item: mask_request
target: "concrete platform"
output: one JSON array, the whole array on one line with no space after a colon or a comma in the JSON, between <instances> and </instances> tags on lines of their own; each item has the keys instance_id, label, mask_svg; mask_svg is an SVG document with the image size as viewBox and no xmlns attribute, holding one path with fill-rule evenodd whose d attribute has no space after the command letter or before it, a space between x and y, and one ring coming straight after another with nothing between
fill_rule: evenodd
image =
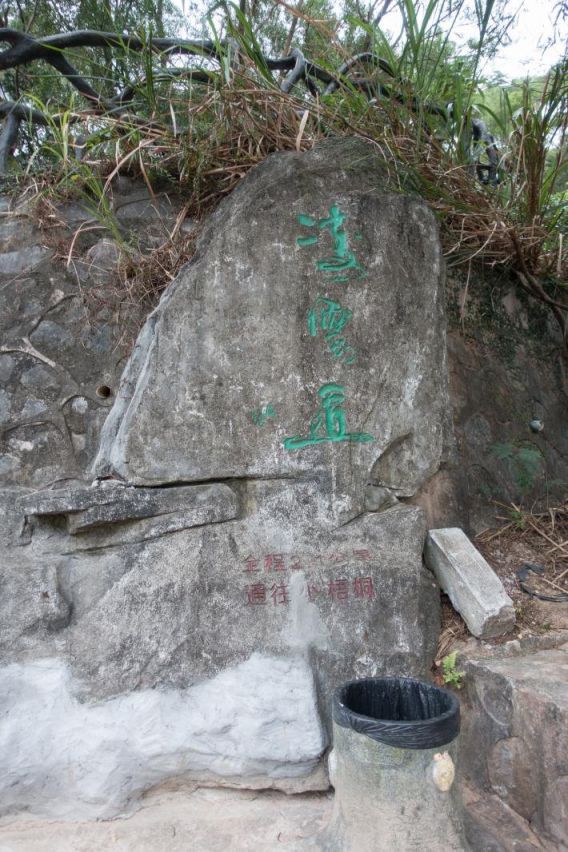
<instances>
[{"instance_id":1,"label":"concrete platform","mask_svg":"<svg viewBox=\"0 0 568 852\"><path fill-rule=\"evenodd\" d=\"M109 821L57 822L21 817L5 818L0 821L0 852L119 852L254 852L298 852L314 848L314 839L326 823L331 811L332 794L308 794L291 796L271 791L262 792L199 788L192 791L166 792L149 795L140 810L128 818Z\"/></svg>"}]
</instances>

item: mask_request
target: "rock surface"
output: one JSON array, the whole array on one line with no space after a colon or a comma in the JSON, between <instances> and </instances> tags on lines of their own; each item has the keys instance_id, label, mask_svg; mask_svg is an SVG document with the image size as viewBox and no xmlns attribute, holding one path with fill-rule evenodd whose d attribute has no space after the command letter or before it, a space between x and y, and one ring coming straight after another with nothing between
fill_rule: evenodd
<instances>
[{"instance_id":1,"label":"rock surface","mask_svg":"<svg viewBox=\"0 0 568 852\"><path fill-rule=\"evenodd\" d=\"M208 221L195 254L149 319L123 377L116 402L106 422L95 470L98 475L114 474L135 485L199 481L206 478L330 476L337 520L344 522L364 511L367 485L385 486L398 496L410 497L438 470L445 448L449 415L443 297L443 266L435 218L422 202L385 191L382 162L372 148L359 140L339 140L317 146L306 154L276 154L254 169ZM156 425L168 411L168 428L156 435Z\"/></svg>"},{"instance_id":2,"label":"rock surface","mask_svg":"<svg viewBox=\"0 0 568 852\"><path fill-rule=\"evenodd\" d=\"M50 575L73 618L57 636L58 647L69 661L83 695L98 699L137 688L182 687L242 662L258 651L285 655L302 652L309 656L317 678L320 711L327 717L330 691L352 675L399 673L425 675L434 653L439 622L438 589L420 560L426 528L421 510L403 505L380 514L368 513L345 527L333 528L327 514L328 497L321 494L318 481L300 483L250 482L239 496L239 505L248 507L241 518L152 536L150 527L176 514L97 527L69 537L56 516L37 517L32 542L25 547L25 569L15 561L5 566L7 581L15 583L12 606L18 607L23 599L38 600L34 584L38 566ZM19 661L30 637L13 631L4 651L5 660ZM50 492L45 499L34 494L22 500L28 507L58 509L70 505ZM52 652L53 634L44 637L43 656Z\"/></svg>"},{"instance_id":3,"label":"rock surface","mask_svg":"<svg viewBox=\"0 0 568 852\"><path fill-rule=\"evenodd\" d=\"M71 800L90 814L113 815L150 785L176 775L228 783L279 785L291 791L327 784L320 758L326 743L332 689L352 677L392 674L428 677L439 631L439 589L421 561L427 524L422 509L405 503L436 475L449 449L442 258L435 219L422 202L386 192L381 159L362 141L334 140L306 154L276 154L250 173L205 225L196 255L169 289L141 333L115 396L107 421L95 470L105 481L93 488L71 485L25 496L19 504L28 542L2 567L12 591L10 605L26 615L13 622L3 644L4 669L15 750L10 751L8 805L68 814ZM65 428L79 437L91 405L85 393L61 401L67 387L60 370L35 356L19 378L31 404L66 410ZM73 353L72 336L53 310L36 325L36 345ZM58 758L63 736L90 729L90 743L73 746L72 773L64 774ZM43 760L25 750L33 718L33 743L46 742ZM103 272L110 250L106 244L88 256ZM11 418L12 394L0 401ZM47 434L59 434L49 413ZM219 704L219 718L203 709ZM40 665L52 666L41 682Z\"/></svg>"},{"instance_id":4,"label":"rock surface","mask_svg":"<svg viewBox=\"0 0 568 852\"><path fill-rule=\"evenodd\" d=\"M568 405L568 383L562 357L546 357L558 345L545 316L536 313L527 324L526 306L515 300L520 311L515 317L510 315L505 303L512 294L511 283L498 276L490 277L486 268L482 273L464 274L455 297L467 315L465 335L456 314L455 326L447 336L451 399L458 458L455 478L449 491L460 507L457 522L441 515L431 526L460 526L475 533L495 525L495 507L493 501L530 505L547 495L549 506L564 499L568 480L568 430L565 425ZM544 427L540 433L531 432L530 421L539 417ZM496 298L486 298L490 290Z\"/></svg>"},{"instance_id":5,"label":"rock surface","mask_svg":"<svg viewBox=\"0 0 568 852\"><path fill-rule=\"evenodd\" d=\"M466 835L473 852L552 852L549 843L543 844L531 829L529 822L525 820L495 794L480 795L466 786L464 820Z\"/></svg>"},{"instance_id":6,"label":"rock surface","mask_svg":"<svg viewBox=\"0 0 568 852\"><path fill-rule=\"evenodd\" d=\"M239 666L227 669L216 678L186 690L141 690L100 704L80 704L71 692L71 680L65 666L57 660L43 660L23 665L14 664L0 670L0 713L2 717L3 770L0 785L1 815L23 809L37 814L70 819L111 816L128 809L129 804L148 788L170 778L210 772L219 783L232 781L247 786L284 787L294 778L297 790L322 786L322 778L311 779L326 743L316 710L313 678L308 665L301 657L285 659L256 654Z\"/></svg>"},{"instance_id":7,"label":"rock surface","mask_svg":"<svg viewBox=\"0 0 568 852\"><path fill-rule=\"evenodd\" d=\"M0 388L0 483L42 487L67 479L85 479L97 450L101 426L112 403L130 344L142 321L144 309L131 299L125 304L125 294L115 268L122 251L116 241L100 237L101 230L81 227L91 221L91 212L79 204L57 204L44 229L33 206L0 197ZM135 241L148 248L165 242L183 203L158 195L151 199L143 183L121 178L113 180L111 206L116 212L116 225L127 243ZM73 255L70 265L56 255L65 255L73 242Z\"/></svg>"},{"instance_id":8,"label":"rock surface","mask_svg":"<svg viewBox=\"0 0 568 852\"><path fill-rule=\"evenodd\" d=\"M75 276L53 258L54 252L37 244L46 237L32 221L31 215L15 211L0 220L0 275L0 467L0 483L42 487L57 481L84 477L96 451L101 426L112 401L112 396L124 365L125 350L121 317L113 315L106 307L95 320L87 313L82 297L92 295L93 281L86 270L80 277L80 288ZM96 391L103 386L108 388L110 396L105 399ZM6 251L16 239L18 250Z\"/></svg>"},{"instance_id":9,"label":"rock surface","mask_svg":"<svg viewBox=\"0 0 568 852\"><path fill-rule=\"evenodd\" d=\"M159 489L129 488L117 483L101 482L90 488L60 489L53 491L42 491L21 499L18 504L25 516L45 517L63 515L67 517L67 531L73 535L98 527L112 525L145 518L156 518L166 514L179 516L177 529L229 520L238 516L238 502L235 492L226 485L218 483L210 485Z\"/></svg>"},{"instance_id":10,"label":"rock surface","mask_svg":"<svg viewBox=\"0 0 568 852\"><path fill-rule=\"evenodd\" d=\"M490 566L461 529L457 528L429 530L425 548L425 562L436 577L443 591L447 593L455 609L460 613L472 634L478 638L487 639L503 635L510 631L515 623L515 613L512 601L506 593L500 580Z\"/></svg>"},{"instance_id":11,"label":"rock surface","mask_svg":"<svg viewBox=\"0 0 568 852\"><path fill-rule=\"evenodd\" d=\"M568 850L568 644L556 648L511 654L496 651L490 656L460 660L460 666L466 670L466 689L462 704L462 764L472 786L495 796L528 824L545 849ZM510 847L494 846L500 852Z\"/></svg>"},{"instance_id":12,"label":"rock surface","mask_svg":"<svg viewBox=\"0 0 568 852\"><path fill-rule=\"evenodd\" d=\"M10 591L8 615L10 632L2 649L6 665L0 672L10 680L15 666L22 666L21 682L36 657L54 657L66 667L67 691L72 697L60 704L61 676L54 686L51 699L14 686L14 720L33 719L33 731L44 742L60 742L53 731L54 718L69 732L77 698L101 708L101 698L120 702L103 726L105 737L117 751L113 772L118 777L132 765L129 750L118 746L125 736L118 707L136 708L141 691L159 703L182 690L203 690L230 671L247 681L246 662L260 654L266 661L262 677L269 686L279 666L291 666L292 681L298 673L291 660L308 660L315 684L310 711L315 718L328 719L330 690L352 676L404 673L425 676L430 668L439 628L438 589L420 560L426 528L421 510L401 505L381 514L368 513L344 527L332 528L318 483L249 482L239 497L248 512L241 518L149 538L146 524L160 522L163 516L97 527L70 537L57 516L36 517L31 541L16 549L24 553L3 565ZM215 738L217 751L204 749L201 763L193 759L173 764L164 737L156 742L156 771L162 779L175 775L256 786L277 784L294 791L327 785L322 775L297 775L298 764L314 766L323 746L302 759L301 739L288 738L288 720L296 701L288 685L280 694L281 705L256 704L259 725L277 725L279 744L265 746L276 755L284 740L290 745L275 776L250 768L254 750L241 765L233 759L234 733L230 724L219 725L214 715L195 716L191 700L182 714L171 718L176 737L196 726L203 737ZM150 775L138 770L125 790L113 786L105 802L88 792L108 785L108 764L96 761L84 783L79 751L73 750L74 781L67 790L50 783L60 770L58 763L46 761L52 772L45 777L40 766L9 751L13 804L26 802L33 812L42 807L41 798L24 795L25 787L42 790L54 814L74 795L75 807L106 815L120 812L126 795L134 795L150 785ZM220 702L228 701L225 681L220 680ZM29 614L23 622L10 616L11 610ZM81 717L81 731L91 717ZM141 709L142 722L150 711Z\"/></svg>"}]
</instances>

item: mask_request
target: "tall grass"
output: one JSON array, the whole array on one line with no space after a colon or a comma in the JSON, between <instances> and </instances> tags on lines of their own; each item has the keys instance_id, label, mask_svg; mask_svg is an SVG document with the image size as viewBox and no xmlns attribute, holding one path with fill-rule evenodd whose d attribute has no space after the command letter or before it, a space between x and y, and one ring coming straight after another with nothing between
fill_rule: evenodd
<instances>
[{"instance_id":1,"label":"tall grass","mask_svg":"<svg viewBox=\"0 0 568 852\"><path fill-rule=\"evenodd\" d=\"M480 95L480 60L494 9L494 0L475 0L479 32L475 47L458 56L452 44L453 28L465 4L431 0L420 6L415 0L399 0L403 32L396 44L362 20L352 19L350 25L370 39L371 51L386 60L393 74L361 62L352 67L342 86L332 94L314 97L299 83L287 95L280 89L281 77L269 67L253 28L237 6L222 4L211 24L219 61L196 57L193 61L157 59L150 46L132 56L124 49L134 80L128 109L100 116L74 102L55 108L48 104L34 104L51 115L49 127L35 135L37 147L25 167L29 174L41 164L47 193L84 193L110 230L112 178L121 171L140 175L150 187L184 188L189 216L202 217L256 164L275 151L308 149L319 139L331 135L358 135L382 152L395 190L419 192L439 215L448 263L456 265L480 262L510 270L525 293L550 307L566 340L568 257L565 249L567 140L568 99L565 63L551 71L537 99L527 84L520 107L513 109L505 94L498 113L487 108ZM500 141L501 183L495 187L481 186L476 176L471 121L476 112L483 115ZM315 20L309 23L329 41L328 68L332 73L351 50L331 36L326 23ZM371 101L358 84L364 78L376 93Z\"/></svg>"}]
</instances>

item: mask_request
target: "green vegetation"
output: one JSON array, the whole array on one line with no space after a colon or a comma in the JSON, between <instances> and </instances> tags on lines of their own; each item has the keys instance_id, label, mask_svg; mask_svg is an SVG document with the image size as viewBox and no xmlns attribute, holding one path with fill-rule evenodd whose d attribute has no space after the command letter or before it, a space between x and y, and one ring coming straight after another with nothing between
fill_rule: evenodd
<instances>
[{"instance_id":1,"label":"green vegetation","mask_svg":"<svg viewBox=\"0 0 568 852\"><path fill-rule=\"evenodd\" d=\"M491 451L494 457L508 465L514 483L521 493L525 494L533 489L538 479L544 477L544 458L540 448L524 440L517 445L509 442L492 444Z\"/></svg>"},{"instance_id":2,"label":"green vegetation","mask_svg":"<svg viewBox=\"0 0 568 852\"><path fill-rule=\"evenodd\" d=\"M394 190L420 192L440 218L448 265L484 264L509 271L530 304L542 303L553 313L566 342L568 307L568 257L565 234L568 217L568 89L565 60L540 79L502 86L482 78L483 61L503 39L511 16L504 0L476 0L470 8L464 0L344 0L342 7L327 0L301 0L295 5L273 0L242 0L238 6L221 0L195 17L194 35L208 40L187 55L156 40L180 33L184 18L169 0L116 0L49 3L45 0L21 0L4 11L5 25L37 37L89 28L119 34L90 46L50 44L38 60L16 64L1 59L14 50L10 35L0 35L9 44L0 56L1 86L0 115L14 114L5 121L4 140L17 113L19 130L8 165L8 182L32 181L50 198L80 194L88 200L97 218L113 229L111 210L112 179L119 173L139 174L150 188L183 188L190 216L201 217L229 192L250 168L276 150L308 150L317 140L329 135L358 135L382 152ZM498 141L500 183L480 184L476 163L486 148L473 140L474 120L482 118ZM320 70L281 88L290 68L279 70L266 59L288 53L298 47ZM467 13L476 25L477 37L459 47L454 39L456 22ZM396 6L400 14L401 32L392 40L381 27L384 14ZM340 66L361 51L382 57L381 63L360 59L338 76Z\"/></svg>"},{"instance_id":3,"label":"green vegetation","mask_svg":"<svg viewBox=\"0 0 568 852\"><path fill-rule=\"evenodd\" d=\"M442 664L442 680L445 685L453 687L457 689L461 689L463 685L463 680L465 676L465 672L461 671L457 671L456 666L457 650L443 657Z\"/></svg>"}]
</instances>

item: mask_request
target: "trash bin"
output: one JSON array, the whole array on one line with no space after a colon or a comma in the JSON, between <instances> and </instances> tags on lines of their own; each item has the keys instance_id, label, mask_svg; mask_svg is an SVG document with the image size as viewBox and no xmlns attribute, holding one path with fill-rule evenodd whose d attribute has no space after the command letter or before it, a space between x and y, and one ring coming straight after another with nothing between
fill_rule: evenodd
<instances>
[{"instance_id":1,"label":"trash bin","mask_svg":"<svg viewBox=\"0 0 568 852\"><path fill-rule=\"evenodd\" d=\"M333 750L330 757L330 778L336 792L331 823L321 836L320 848L329 852L440 852L468 849L463 836L460 799L454 780L456 747L460 724L459 702L451 692L411 678L386 677L350 681L335 691L333 698Z\"/></svg>"}]
</instances>

